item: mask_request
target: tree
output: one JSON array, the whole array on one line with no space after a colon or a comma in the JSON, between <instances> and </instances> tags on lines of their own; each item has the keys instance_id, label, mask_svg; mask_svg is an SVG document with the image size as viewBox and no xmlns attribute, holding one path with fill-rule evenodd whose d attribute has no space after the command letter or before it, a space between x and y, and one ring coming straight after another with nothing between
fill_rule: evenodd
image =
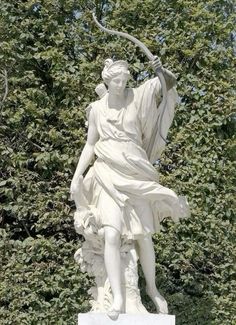
<instances>
[{"instance_id":1,"label":"tree","mask_svg":"<svg viewBox=\"0 0 236 325\"><path fill-rule=\"evenodd\" d=\"M235 312L233 301L233 240L236 234L233 225L234 145L235 115L233 109L234 60L233 1L221 0L196 1L191 0L165 1L97 1L93 2L53 0L33 1L2 1L0 5L0 55L2 76L1 81L1 119L0 123L1 145L1 230L2 266L0 290L0 316L2 324L71 324L76 318L76 313L89 310L88 291L92 280L82 273L73 261L73 253L83 239L76 237L73 225L73 215L74 207L68 199L68 191L71 178L86 136L85 109L90 102L96 99L95 88L100 81L103 62L107 57L122 58L129 60L133 77L130 85L136 85L146 78L153 76L144 55L127 40L104 34L92 22L90 9L95 6L97 17L110 27L128 32L146 43L152 52L161 56L164 65L178 75L178 88L180 102L169 138L170 142L157 167L161 174L161 183L188 197L192 213L191 218L176 225L167 220L163 225L163 232L154 236L158 267L157 283L169 301L171 312L177 314L177 324L233 324ZM145 302L150 311L154 310L143 292ZM144 287L142 277L139 285Z\"/></svg>"}]
</instances>

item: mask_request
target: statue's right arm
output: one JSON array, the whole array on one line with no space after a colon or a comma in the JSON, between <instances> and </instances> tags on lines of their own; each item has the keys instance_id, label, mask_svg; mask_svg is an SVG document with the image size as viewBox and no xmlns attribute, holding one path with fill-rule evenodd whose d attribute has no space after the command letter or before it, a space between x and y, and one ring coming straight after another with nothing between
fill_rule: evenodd
<instances>
[{"instance_id":1,"label":"statue's right arm","mask_svg":"<svg viewBox=\"0 0 236 325\"><path fill-rule=\"evenodd\" d=\"M82 151L77 167L72 180L71 185L70 191L72 195L76 192L79 183L79 179L83 174L91 162L94 157L94 147L99 138L99 135L97 130L97 126L96 126L94 113L92 109L89 115L89 125L88 130L87 141L85 146Z\"/></svg>"}]
</instances>

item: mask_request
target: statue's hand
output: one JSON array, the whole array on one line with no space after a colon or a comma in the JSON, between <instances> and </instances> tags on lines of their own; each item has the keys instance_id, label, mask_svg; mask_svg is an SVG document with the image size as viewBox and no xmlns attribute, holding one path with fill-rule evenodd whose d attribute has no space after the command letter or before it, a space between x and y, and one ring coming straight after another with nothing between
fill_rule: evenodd
<instances>
[{"instance_id":1,"label":"statue's hand","mask_svg":"<svg viewBox=\"0 0 236 325\"><path fill-rule=\"evenodd\" d=\"M162 64L160 59L156 56L154 56L154 59L150 62L153 69L155 71L159 69L162 69Z\"/></svg>"},{"instance_id":2,"label":"statue's hand","mask_svg":"<svg viewBox=\"0 0 236 325\"><path fill-rule=\"evenodd\" d=\"M77 178L72 180L70 191L72 201L73 199L74 201L76 206L76 210L79 211L80 211L86 208L88 204L87 200L85 197L83 187L83 176L81 175Z\"/></svg>"},{"instance_id":3,"label":"statue's hand","mask_svg":"<svg viewBox=\"0 0 236 325\"><path fill-rule=\"evenodd\" d=\"M164 76L166 84L167 90L168 90L175 86L176 84L176 78L174 74L170 71L164 68L163 68L162 64L160 60L156 55L153 60L150 62L152 67L156 73L157 70L162 70L162 72Z\"/></svg>"},{"instance_id":4,"label":"statue's hand","mask_svg":"<svg viewBox=\"0 0 236 325\"><path fill-rule=\"evenodd\" d=\"M83 191L83 177L81 174L79 177L75 178L74 177L71 183L70 190L70 198L73 200L75 200L75 197L79 195L77 194L81 194L81 191Z\"/></svg>"}]
</instances>

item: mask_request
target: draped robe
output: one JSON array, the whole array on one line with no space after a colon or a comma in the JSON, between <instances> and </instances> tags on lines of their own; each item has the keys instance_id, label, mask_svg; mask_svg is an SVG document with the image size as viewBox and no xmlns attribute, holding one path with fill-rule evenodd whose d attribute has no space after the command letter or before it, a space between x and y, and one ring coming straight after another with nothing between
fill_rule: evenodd
<instances>
[{"instance_id":1,"label":"draped robe","mask_svg":"<svg viewBox=\"0 0 236 325\"><path fill-rule=\"evenodd\" d=\"M94 115L96 125L99 135L99 139L95 146L96 161L87 174L84 180L84 193L87 203L87 209L94 213L101 226L110 226L118 230L122 236L132 239L148 234L158 232L160 228L160 223L165 217L170 217L176 222L187 213L186 203L183 198L177 196L175 192L159 184L158 173L152 164L159 158L165 146L163 138L166 136L173 119L174 111L178 96L174 87L168 91L166 108L162 117L161 131L156 134L154 130L161 117L160 107L161 97L161 87L158 77L147 81L139 87L133 89L129 88L125 89L125 106L119 109L108 108L108 93L101 99L90 104L89 109ZM153 146L150 148L150 141Z\"/></svg>"}]
</instances>

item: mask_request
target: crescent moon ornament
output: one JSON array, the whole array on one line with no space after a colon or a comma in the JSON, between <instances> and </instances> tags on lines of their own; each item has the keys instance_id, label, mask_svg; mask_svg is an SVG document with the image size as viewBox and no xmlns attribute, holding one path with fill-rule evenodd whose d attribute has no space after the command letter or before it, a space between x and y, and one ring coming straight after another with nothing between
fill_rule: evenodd
<instances>
[{"instance_id":1,"label":"crescent moon ornament","mask_svg":"<svg viewBox=\"0 0 236 325\"><path fill-rule=\"evenodd\" d=\"M157 134L158 133L164 142L167 143L167 141L162 135L161 129L164 112L166 108L167 100L167 91L166 82L163 73L163 67L156 69L155 73L158 77L160 81L162 90L162 101L159 106L160 113L160 117L155 129L154 130L153 135L155 135L151 137L148 150L152 148ZM147 57L150 61L152 61L157 58L157 57L153 55L147 47L140 41L136 38L126 33L114 30L109 29L101 25L98 21L95 14L93 13L92 12L93 19L97 26L103 31L109 34L120 36L128 39L138 46Z\"/></svg>"}]
</instances>

